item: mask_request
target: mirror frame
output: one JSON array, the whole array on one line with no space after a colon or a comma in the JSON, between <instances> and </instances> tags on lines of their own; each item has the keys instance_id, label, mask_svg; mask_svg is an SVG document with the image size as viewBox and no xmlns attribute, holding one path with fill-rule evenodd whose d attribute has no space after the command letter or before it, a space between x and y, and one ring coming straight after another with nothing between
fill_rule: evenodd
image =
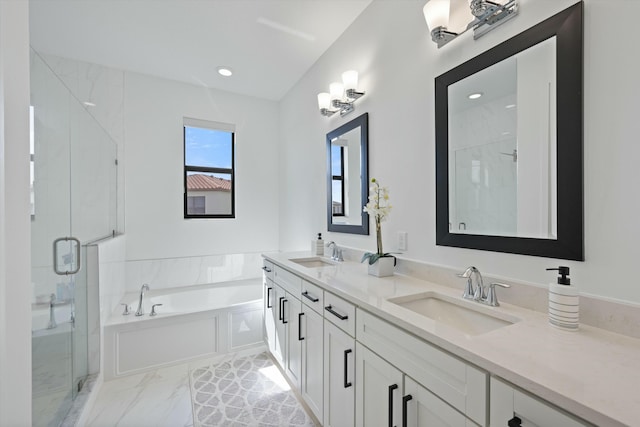
<instances>
[{"instance_id":1,"label":"mirror frame","mask_svg":"<svg viewBox=\"0 0 640 427\"><path fill-rule=\"evenodd\" d=\"M354 129L360 127L361 131L360 149L361 181L360 190L361 194L362 208L367 203L368 195L368 184L369 180L368 173L368 113L365 113L360 116L341 126L330 132L326 136L327 162L327 219L328 231L333 232L369 235L369 216L367 212L362 211L362 225L333 224L332 220L333 218L332 205L332 179L331 156L331 141L336 138Z\"/></svg>"},{"instance_id":2,"label":"mirror frame","mask_svg":"<svg viewBox=\"0 0 640 427\"><path fill-rule=\"evenodd\" d=\"M527 30L439 76L435 80L436 168L436 245L449 246L580 261L584 261L583 210L583 3L580 2ZM527 238L469 234L449 233L448 144L448 86L473 74L539 43L556 35L557 121L557 239Z\"/></svg>"}]
</instances>

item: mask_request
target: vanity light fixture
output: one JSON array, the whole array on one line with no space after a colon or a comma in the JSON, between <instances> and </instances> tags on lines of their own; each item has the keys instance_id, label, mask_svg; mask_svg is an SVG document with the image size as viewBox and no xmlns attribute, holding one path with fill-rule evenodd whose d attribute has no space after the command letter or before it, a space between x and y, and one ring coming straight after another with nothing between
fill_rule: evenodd
<instances>
[{"instance_id":1,"label":"vanity light fixture","mask_svg":"<svg viewBox=\"0 0 640 427\"><path fill-rule=\"evenodd\" d=\"M437 44L438 49L468 30L473 29L475 40L518 14L518 10L517 0L508 0L503 4L487 0L468 0L470 12L472 20L462 32L458 33L448 30L450 12L451 0L429 0L425 5L423 9L424 16L431 33L432 40Z\"/></svg>"},{"instance_id":2,"label":"vanity light fixture","mask_svg":"<svg viewBox=\"0 0 640 427\"><path fill-rule=\"evenodd\" d=\"M318 102L318 106L322 115L328 117L339 111L342 117L354 110L354 102L366 93L357 90L358 78L358 71L350 70L342 73L342 83L336 82L330 84L329 94L325 92L317 94Z\"/></svg>"}]
</instances>

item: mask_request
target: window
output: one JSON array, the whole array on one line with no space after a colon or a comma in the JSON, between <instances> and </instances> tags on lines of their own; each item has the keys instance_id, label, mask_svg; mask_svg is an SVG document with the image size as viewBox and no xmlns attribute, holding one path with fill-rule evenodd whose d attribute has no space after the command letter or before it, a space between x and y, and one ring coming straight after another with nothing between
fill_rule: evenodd
<instances>
[{"instance_id":1,"label":"window","mask_svg":"<svg viewBox=\"0 0 640 427\"><path fill-rule=\"evenodd\" d=\"M332 188L332 212L333 216L345 216L345 208L344 187L345 183L344 158L344 146L332 145L331 148Z\"/></svg>"},{"instance_id":2,"label":"window","mask_svg":"<svg viewBox=\"0 0 640 427\"><path fill-rule=\"evenodd\" d=\"M235 218L235 176L234 157L235 127L232 125L201 120L184 118L184 218Z\"/></svg>"}]
</instances>

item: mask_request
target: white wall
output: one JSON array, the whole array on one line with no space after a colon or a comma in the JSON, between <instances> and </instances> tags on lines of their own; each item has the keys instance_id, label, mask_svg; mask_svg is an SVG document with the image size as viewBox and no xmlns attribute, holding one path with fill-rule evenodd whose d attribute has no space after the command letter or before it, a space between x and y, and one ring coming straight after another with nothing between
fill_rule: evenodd
<instances>
[{"instance_id":1,"label":"white wall","mask_svg":"<svg viewBox=\"0 0 640 427\"><path fill-rule=\"evenodd\" d=\"M435 241L435 173L434 78L442 73L571 5L574 0L521 0L520 15L475 42L468 33L439 50L431 41L422 13L423 1L374 1L298 83L281 102L280 245L281 250L307 249L315 233L326 230L325 205L326 198L324 137L326 133L365 111L370 113L369 163L371 175L390 188L391 203L395 206L389 220L383 225L385 250L396 250L395 234L398 230L408 231L409 249L403 257L460 269L473 264L486 274L543 285L554 277L543 269L563 264L572 267L572 282L585 293L640 304L640 284L628 271L637 261L637 239L640 235L637 160L640 156L640 146L637 142L640 124L636 117L640 86L637 81L640 70L640 58L632 53L637 51L634 20L640 12L640 3L621 0L586 0L585 5L584 159L585 179L584 191L586 262L577 262L436 246ZM368 93L357 102L356 112L344 117L323 118L317 110L316 94L326 90L330 82L339 79L341 71L355 68L360 74L360 88ZM325 238L346 246L369 250L375 247L375 237L330 233ZM612 27L624 32L613 42L609 36Z\"/></svg>"},{"instance_id":2,"label":"white wall","mask_svg":"<svg viewBox=\"0 0 640 427\"><path fill-rule=\"evenodd\" d=\"M125 215L127 234L126 252L128 260L141 260L259 252L278 250L278 156L277 149L278 127L278 103L138 74L125 72L125 111ZM183 117L234 124L236 128L236 219L183 219Z\"/></svg>"},{"instance_id":3,"label":"white wall","mask_svg":"<svg viewBox=\"0 0 640 427\"><path fill-rule=\"evenodd\" d=\"M28 2L17 1L0 1L0 338L0 426L31 426L31 316L29 196L29 55Z\"/></svg>"}]
</instances>

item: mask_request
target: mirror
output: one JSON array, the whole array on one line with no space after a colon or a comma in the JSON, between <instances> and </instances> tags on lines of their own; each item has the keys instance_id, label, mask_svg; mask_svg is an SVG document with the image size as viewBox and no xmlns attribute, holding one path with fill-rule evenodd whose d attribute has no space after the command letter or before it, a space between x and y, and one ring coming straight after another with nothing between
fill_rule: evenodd
<instances>
[{"instance_id":1,"label":"mirror","mask_svg":"<svg viewBox=\"0 0 640 427\"><path fill-rule=\"evenodd\" d=\"M369 221L368 214L362 210L367 201L368 189L368 112L326 134L327 158L327 219L328 231L369 235Z\"/></svg>"},{"instance_id":2,"label":"mirror","mask_svg":"<svg viewBox=\"0 0 640 427\"><path fill-rule=\"evenodd\" d=\"M579 3L436 78L436 244L441 245L576 260L583 260L582 139L582 3Z\"/></svg>"}]
</instances>

